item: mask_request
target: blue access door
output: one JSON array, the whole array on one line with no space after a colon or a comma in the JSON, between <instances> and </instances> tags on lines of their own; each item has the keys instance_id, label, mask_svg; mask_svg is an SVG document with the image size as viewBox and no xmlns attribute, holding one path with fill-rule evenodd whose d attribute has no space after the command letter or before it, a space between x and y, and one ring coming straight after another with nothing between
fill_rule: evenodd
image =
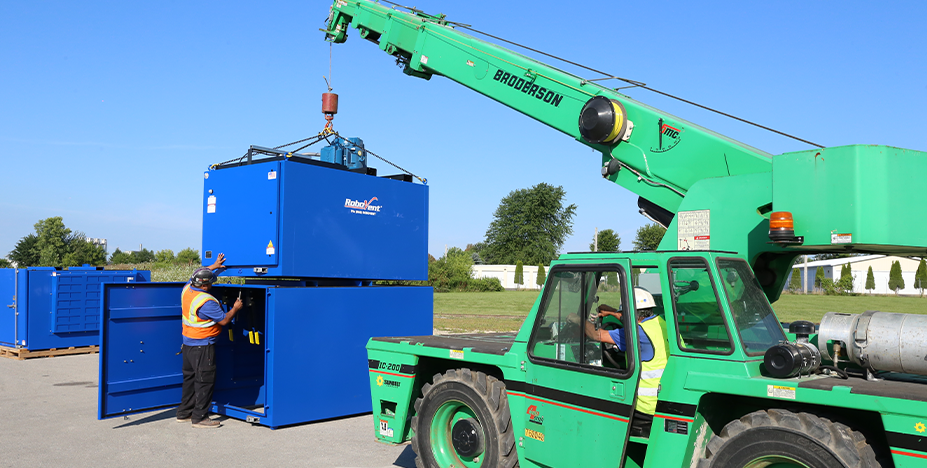
<instances>
[{"instance_id":1,"label":"blue access door","mask_svg":"<svg viewBox=\"0 0 927 468\"><path fill-rule=\"evenodd\" d=\"M278 233L279 221L279 185L281 178L279 161L271 161L222 170L211 170L205 173L203 205L203 264L211 264L220 253L224 253L227 260L225 264L230 270L229 274L233 276L237 268L250 269L255 266L275 267L278 263L279 247Z\"/></svg>"},{"instance_id":2,"label":"blue access door","mask_svg":"<svg viewBox=\"0 0 927 468\"><path fill-rule=\"evenodd\" d=\"M149 283L145 284L104 284L101 323L98 419L178 405L181 398L182 375L181 296L184 283Z\"/></svg>"}]
</instances>

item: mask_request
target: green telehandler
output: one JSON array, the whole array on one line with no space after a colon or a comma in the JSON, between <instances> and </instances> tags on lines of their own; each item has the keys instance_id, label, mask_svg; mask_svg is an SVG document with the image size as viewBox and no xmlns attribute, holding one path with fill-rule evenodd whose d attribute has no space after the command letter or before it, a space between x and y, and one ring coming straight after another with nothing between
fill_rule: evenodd
<instances>
[{"instance_id":1,"label":"green telehandler","mask_svg":"<svg viewBox=\"0 0 927 468\"><path fill-rule=\"evenodd\" d=\"M327 41L344 43L350 28L398 61L408 76L426 79L441 75L559 130L601 153L601 176L639 195L639 212L668 228L657 251L618 253L568 253L552 263L544 288L518 333L373 338L367 344L376 438L392 445L411 440L420 467L643 467L756 468L927 467L927 316L870 311L863 314L827 313L819 325L795 321L784 330L770 304L778 300L798 256L821 253L864 253L917 256L927 253L923 232L924 206L906 195L923 186L927 153L893 147L853 145L771 155L634 100L619 92L461 32L445 16L406 11L365 0L335 0L325 30ZM643 331L649 320L659 320L665 341ZM817 201L809 205L795 186L809 186Z\"/></svg>"}]
</instances>

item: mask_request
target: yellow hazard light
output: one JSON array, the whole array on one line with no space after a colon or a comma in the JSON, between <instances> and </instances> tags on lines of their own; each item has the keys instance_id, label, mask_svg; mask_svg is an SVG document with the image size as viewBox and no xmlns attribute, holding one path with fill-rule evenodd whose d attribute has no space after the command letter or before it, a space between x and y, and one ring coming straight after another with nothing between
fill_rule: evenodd
<instances>
[{"instance_id":1,"label":"yellow hazard light","mask_svg":"<svg viewBox=\"0 0 927 468\"><path fill-rule=\"evenodd\" d=\"M769 238L774 242L786 242L791 243L797 240L795 234L793 216L791 212L785 211L778 211L770 213L769 228Z\"/></svg>"}]
</instances>

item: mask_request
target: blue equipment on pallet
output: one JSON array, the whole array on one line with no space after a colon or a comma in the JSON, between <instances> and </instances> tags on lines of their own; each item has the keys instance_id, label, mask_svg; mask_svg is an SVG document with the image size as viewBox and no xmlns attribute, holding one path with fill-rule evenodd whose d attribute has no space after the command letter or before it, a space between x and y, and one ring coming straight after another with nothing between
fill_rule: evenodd
<instances>
[{"instance_id":1,"label":"blue equipment on pallet","mask_svg":"<svg viewBox=\"0 0 927 468\"><path fill-rule=\"evenodd\" d=\"M0 346L12 347L33 350L99 345L101 283L136 284L150 282L150 272L138 270L106 270L96 267L79 267L71 267L66 270L50 267L32 267L16 269L0 269L0 290L7 302L0 312Z\"/></svg>"},{"instance_id":2,"label":"blue equipment on pallet","mask_svg":"<svg viewBox=\"0 0 927 468\"><path fill-rule=\"evenodd\" d=\"M272 427L371 412L366 343L370 337L432 334L433 291L431 287L374 285L377 280L427 280L428 186L412 183L411 175L376 177L376 170L366 166L366 151L360 138L338 139L319 154L299 154L252 146L244 158L210 168L205 174L203 213L203 264L212 264L219 252L226 255L227 276L245 277L244 285L216 284L210 292L227 308L240 296L245 305L216 340L217 379L212 412ZM129 286L108 283L103 290L100 372L99 419L177 405L181 395L181 282Z\"/></svg>"}]
</instances>

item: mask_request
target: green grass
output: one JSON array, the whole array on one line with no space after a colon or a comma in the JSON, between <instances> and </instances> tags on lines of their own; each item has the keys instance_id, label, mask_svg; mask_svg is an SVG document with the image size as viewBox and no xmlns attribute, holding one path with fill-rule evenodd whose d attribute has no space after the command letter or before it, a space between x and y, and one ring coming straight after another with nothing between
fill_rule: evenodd
<instances>
[{"instance_id":1,"label":"green grass","mask_svg":"<svg viewBox=\"0 0 927 468\"><path fill-rule=\"evenodd\" d=\"M451 332L470 332L517 331L538 297L538 291L506 291L482 293L435 293L434 298L434 321L436 329ZM817 323L826 312L860 313L870 310L902 313L927 314L927 298L886 296L836 296L783 294L773 307L781 321L808 320Z\"/></svg>"},{"instance_id":2,"label":"green grass","mask_svg":"<svg viewBox=\"0 0 927 468\"><path fill-rule=\"evenodd\" d=\"M889 312L915 314L927 314L927 298L902 296L863 295L859 296L836 296L788 294L783 294L773 307L781 321L788 322L799 320L807 320L818 323L826 312L837 312L858 314L870 310Z\"/></svg>"},{"instance_id":3,"label":"green grass","mask_svg":"<svg viewBox=\"0 0 927 468\"><path fill-rule=\"evenodd\" d=\"M538 291L506 291L502 292L484 292L476 293L470 292L434 293L434 322L437 329L450 332L491 331L513 331L518 330L534 303L539 293Z\"/></svg>"}]
</instances>

